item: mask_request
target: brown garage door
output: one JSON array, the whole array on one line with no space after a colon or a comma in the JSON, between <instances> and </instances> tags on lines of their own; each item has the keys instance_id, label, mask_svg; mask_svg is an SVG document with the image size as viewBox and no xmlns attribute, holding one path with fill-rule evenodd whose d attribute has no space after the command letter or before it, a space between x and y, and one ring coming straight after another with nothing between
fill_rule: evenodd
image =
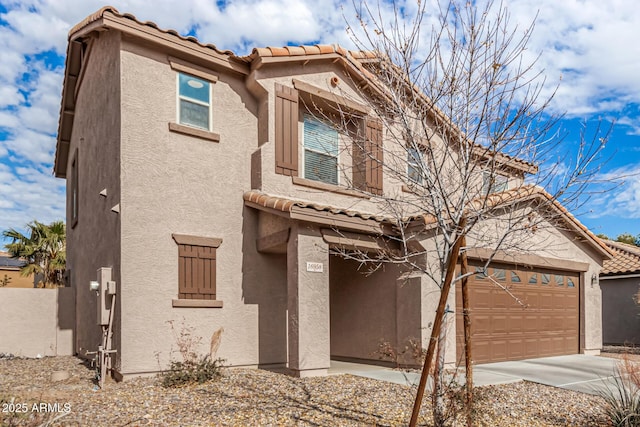
<instances>
[{"instance_id":1,"label":"brown garage door","mask_svg":"<svg viewBox=\"0 0 640 427\"><path fill-rule=\"evenodd\" d=\"M472 345L473 350L472 354L474 363L483 363L579 353L579 279L577 274L564 271L519 269L503 265L488 268L486 277L478 267L470 266L477 271L470 279L470 294ZM458 282L456 290L456 320L457 354L460 361L464 359L461 285ZM499 287L507 288L508 292Z\"/></svg>"}]
</instances>

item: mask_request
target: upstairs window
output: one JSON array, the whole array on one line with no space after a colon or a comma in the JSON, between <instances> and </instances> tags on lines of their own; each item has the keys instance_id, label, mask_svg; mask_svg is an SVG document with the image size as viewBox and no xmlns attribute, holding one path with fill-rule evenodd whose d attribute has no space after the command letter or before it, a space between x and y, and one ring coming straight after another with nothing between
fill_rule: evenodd
<instances>
[{"instance_id":1,"label":"upstairs window","mask_svg":"<svg viewBox=\"0 0 640 427\"><path fill-rule=\"evenodd\" d=\"M209 131L211 127L211 84L210 82L194 76L178 72L178 123L184 125L195 127Z\"/></svg>"},{"instance_id":2,"label":"upstairs window","mask_svg":"<svg viewBox=\"0 0 640 427\"><path fill-rule=\"evenodd\" d=\"M422 180L423 156L421 151L415 148L408 148L407 153L407 163L408 167L407 172L409 180L414 183L421 184Z\"/></svg>"},{"instance_id":3,"label":"upstairs window","mask_svg":"<svg viewBox=\"0 0 640 427\"><path fill-rule=\"evenodd\" d=\"M339 186L341 181L351 181L354 188L373 194L379 195L383 194L383 127L381 121L369 116L367 108L339 95L294 79L294 88L275 83L275 172L280 175L291 176L295 184L308 185L310 180ZM343 133L339 133L334 125L316 119L306 106L322 105L326 108L317 111L340 111L336 118L340 118L343 112L348 119L347 128ZM342 146L351 148L353 164L348 166L352 174L341 174L339 150ZM355 136L362 140L356 142L350 140Z\"/></svg>"},{"instance_id":4,"label":"upstairs window","mask_svg":"<svg viewBox=\"0 0 640 427\"><path fill-rule=\"evenodd\" d=\"M337 130L310 115L304 114L304 121L303 142L304 150L304 177L307 179L338 185L339 146L339 136Z\"/></svg>"},{"instance_id":5,"label":"upstairs window","mask_svg":"<svg viewBox=\"0 0 640 427\"><path fill-rule=\"evenodd\" d=\"M483 174L483 193L488 194L499 193L508 190L508 177L486 171Z\"/></svg>"}]
</instances>

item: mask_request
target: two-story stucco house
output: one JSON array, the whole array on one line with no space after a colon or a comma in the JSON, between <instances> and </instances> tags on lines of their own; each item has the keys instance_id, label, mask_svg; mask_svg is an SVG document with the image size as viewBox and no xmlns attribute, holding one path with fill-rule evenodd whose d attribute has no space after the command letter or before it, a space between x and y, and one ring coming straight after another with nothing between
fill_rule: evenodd
<instances>
[{"instance_id":1,"label":"two-story stucco house","mask_svg":"<svg viewBox=\"0 0 640 427\"><path fill-rule=\"evenodd\" d=\"M109 268L117 287L113 329L116 375L123 377L163 370L176 347L168 321L183 322L206 341L219 327L224 329L219 355L232 365L284 369L301 376L326 374L331 358L375 362L380 340L399 346L411 338L427 342L438 296L427 279L390 265L366 277L357 263L331 253L332 246L374 246L388 224L375 201L376 195L401 190L402 184L385 175L375 160L376 149L385 144L385 129L370 113L356 85L367 85L360 54L329 45L255 49L249 56L238 56L106 7L85 19L70 31L55 162L55 176L67 179L67 262L72 285L76 290L76 352L96 351L102 332L95 322L96 296L88 287L99 268ZM511 254L498 255L488 273L530 296L528 310L511 308L479 275L474 278L476 361L482 362L571 353L596 353L601 347L601 296L598 284L591 281L609 254L604 246L560 206L556 207L564 222L543 232L555 242L556 254L528 254L517 259ZM333 131L308 113L305 106L320 104L356 113L372 149L360 172L343 177L337 148L318 140ZM513 160L503 190L509 191L509 182L520 181L531 165ZM460 351L451 339L446 358L452 362ZM471 261L487 256L480 250L469 250ZM349 190L347 180L364 191Z\"/></svg>"}]
</instances>

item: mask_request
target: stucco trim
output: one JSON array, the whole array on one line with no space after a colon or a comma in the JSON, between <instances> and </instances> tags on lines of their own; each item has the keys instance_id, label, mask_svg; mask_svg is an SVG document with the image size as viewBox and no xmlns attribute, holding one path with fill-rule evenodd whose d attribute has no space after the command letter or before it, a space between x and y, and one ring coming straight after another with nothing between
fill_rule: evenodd
<instances>
[{"instance_id":1,"label":"stucco trim","mask_svg":"<svg viewBox=\"0 0 640 427\"><path fill-rule=\"evenodd\" d=\"M177 244L197 246L218 248L222 243L222 239L218 238L205 237L188 235L178 234L173 233L172 237Z\"/></svg>"},{"instance_id":2,"label":"stucco trim","mask_svg":"<svg viewBox=\"0 0 640 427\"><path fill-rule=\"evenodd\" d=\"M336 215L329 212L322 212L295 206L291 208L290 218L293 219L338 228L344 228L378 235L383 234L383 229L382 224L375 220L368 220L350 217L340 218Z\"/></svg>"},{"instance_id":3,"label":"stucco trim","mask_svg":"<svg viewBox=\"0 0 640 427\"><path fill-rule=\"evenodd\" d=\"M338 232L332 229L321 228L322 239L331 246L339 247L340 249L357 250L368 252L388 252L390 249L389 244L382 239L367 235L355 233L343 232Z\"/></svg>"},{"instance_id":4,"label":"stucco trim","mask_svg":"<svg viewBox=\"0 0 640 427\"><path fill-rule=\"evenodd\" d=\"M292 184L307 187L329 192L351 196L367 199L370 199L370 196L357 191L335 185L325 183L311 180L299 177L292 176Z\"/></svg>"},{"instance_id":5,"label":"stucco trim","mask_svg":"<svg viewBox=\"0 0 640 427\"><path fill-rule=\"evenodd\" d=\"M185 299L172 299L172 307L177 308L223 308L223 301L219 300L215 300Z\"/></svg>"},{"instance_id":6,"label":"stucco trim","mask_svg":"<svg viewBox=\"0 0 640 427\"><path fill-rule=\"evenodd\" d=\"M607 276L600 275L599 280L623 279L632 278L640 278L640 273L635 273L637 274L616 275L605 275Z\"/></svg>"},{"instance_id":7,"label":"stucco trim","mask_svg":"<svg viewBox=\"0 0 640 427\"><path fill-rule=\"evenodd\" d=\"M216 133L210 132L205 130L183 125L173 122L169 122L168 127L170 132L173 132L189 136L191 136L217 143L220 142L220 135Z\"/></svg>"},{"instance_id":8,"label":"stucco trim","mask_svg":"<svg viewBox=\"0 0 640 427\"><path fill-rule=\"evenodd\" d=\"M497 251L491 261L498 262L535 267L540 268L557 269L578 272L586 272L589 268L589 264L575 261L551 258L541 256L533 254L529 254L511 253L503 251ZM474 259L478 259L484 261L490 258L493 253L493 250L482 248L472 248L467 250L467 257Z\"/></svg>"},{"instance_id":9,"label":"stucco trim","mask_svg":"<svg viewBox=\"0 0 640 427\"><path fill-rule=\"evenodd\" d=\"M293 78L292 81L295 88L300 91L320 98L326 101L366 115L370 112L366 106L342 96L320 88L297 79Z\"/></svg>"},{"instance_id":10,"label":"stucco trim","mask_svg":"<svg viewBox=\"0 0 640 427\"><path fill-rule=\"evenodd\" d=\"M174 57L168 56L167 58L170 65L171 69L175 71L192 75L203 79L215 84L218 80L218 75L212 73L208 70L202 67L196 65L190 64L187 62Z\"/></svg>"}]
</instances>

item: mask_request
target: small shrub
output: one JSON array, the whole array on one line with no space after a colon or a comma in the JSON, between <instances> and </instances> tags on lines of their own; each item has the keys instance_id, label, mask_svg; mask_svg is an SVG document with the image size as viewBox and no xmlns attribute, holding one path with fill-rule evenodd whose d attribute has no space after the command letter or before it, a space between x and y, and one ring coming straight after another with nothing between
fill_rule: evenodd
<instances>
[{"instance_id":1,"label":"small shrub","mask_svg":"<svg viewBox=\"0 0 640 427\"><path fill-rule=\"evenodd\" d=\"M220 358L214 359L216 353L220 345L223 329L221 328L214 332L211 338L210 347L210 353L205 356L199 357L196 350L202 341L202 338L194 334L194 327L188 327L183 319L179 332L176 329L173 321L167 321L170 327L178 348L182 361L172 360L170 363L169 369L160 375L161 383L164 387L178 387L196 383L203 383L215 379L221 375L221 370L224 360Z\"/></svg>"},{"instance_id":2,"label":"small shrub","mask_svg":"<svg viewBox=\"0 0 640 427\"><path fill-rule=\"evenodd\" d=\"M421 345L419 340L412 338L408 338L403 348L400 349L396 347L388 341L380 340L378 344L378 349L372 354L377 355L379 360L384 360L392 362L396 365L396 369L400 369L404 367L415 365L417 367L421 366L426 355L426 350Z\"/></svg>"},{"instance_id":3,"label":"small shrub","mask_svg":"<svg viewBox=\"0 0 640 427\"><path fill-rule=\"evenodd\" d=\"M640 391L629 376L625 370L624 365L620 365L616 367L614 379L615 384L612 386L607 386L599 391L599 395L605 400L604 410L606 415L614 427L634 427L640 425Z\"/></svg>"},{"instance_id":4,"label":"small shrub","mask_svg":"<svg viewBox=\"0 0 640 427\"><path fill-rule=\"evenodd\" d=\"M169 370L165 372L161 375L161 382L164 387L179 387L196 383L202 383L216 379L220 376L223 359L210 360L208 355L198 359L192 359L185 361L171 361Z\"/></svg>"}]
</instances>

